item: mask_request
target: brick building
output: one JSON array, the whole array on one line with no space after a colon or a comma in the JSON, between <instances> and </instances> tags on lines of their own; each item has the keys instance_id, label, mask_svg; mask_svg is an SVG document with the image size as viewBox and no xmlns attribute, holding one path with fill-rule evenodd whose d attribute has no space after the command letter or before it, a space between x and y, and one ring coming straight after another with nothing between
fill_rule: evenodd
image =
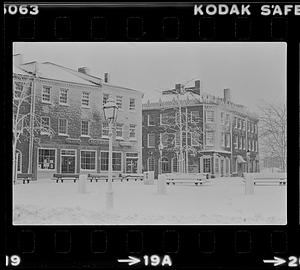
<instances>
[{"instance_id":1,"label":"brick building","mask_svg":"<svg viewBox=\"0 0 300 270\"><path fill-rule=\"evenodd\" d=\"M229 89L224 89L224 97L222 98L206 94L195 95L187 93L184 97L180 99L182 114L188 115L187 122L187 126L192 125L196 125L197 129L188 131L187 139L183 128L182 144L184 148L187 144L192 151L189 150L184 153L184 163L188 161L188 168L189 172L204 172L216 176L240 175L244 172L255 172L259 171L258 141L258 131L257 127L258 119L255 115L251 113L242 105L232 103ZM162 120L167 115L177 115L179 111L178 101L172 97L167 100L162 98L157 102L148 102L143 105L143 170L146 171L150 170L155 171L156 178L160 170L163 173L174 172L178 172L178 151L175 150L178 143L178 131L171 132L167 131ZM163 146L165 136L170 137L167 141L172 141L174 148L168 147L162 149L162 158L158 147L161 141ZM199 85L196 80L194 89ZM193 137L198 136L197 141Z\"/></svg>"},{"instance_id":2,"label":"brick building","mask_svg":"<svg viewBox=\"0 0 300 270\"><path fill-rule=\"evenodd\" d=\"M18 74L22 76L27 76L32 82L32 86L29 90L31 97L31 109L34 115L39 116L41 120L41 125L52 128L55 134L49 137L49 133L41 131L37 139L30 146L30 140L24 140L22 136L17 146L18 152L17 160L18 160L17 168L18 172L32 172L37 179L50 178L55 173L99 173L108 171L108 125L103 119L103 105L110 95L114 98L119 108L113 140L113 171L117 173L141 173L142 169L141 157L142 153L141 143L142 133L142 98L143 94L139 91L111 84L107 73L104 77L104 80L98 77L92 76L87 68L83 67L73 70L50 62L38 63L34 62L22 63L22 56L17 54L14 58L14 78Z\"/></svg>"}]
</instances>

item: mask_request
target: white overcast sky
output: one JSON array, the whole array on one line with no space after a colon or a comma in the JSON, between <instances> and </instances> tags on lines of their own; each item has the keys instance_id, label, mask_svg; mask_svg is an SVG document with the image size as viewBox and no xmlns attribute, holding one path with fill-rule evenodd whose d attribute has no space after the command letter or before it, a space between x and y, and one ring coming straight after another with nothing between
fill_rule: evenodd
<instances>
[{"instance_id":1,"label":"white overcast sky","mask_svg":"<svg viewBox=\"0 0 300 270\"><path fill-rule=\"evenodd\" d=\"M174 88L175 83L185 83L192 80L187 86L192 86L197 78L201 81L203 91L218 96L223 96L223 88L230 88L232 101L248 106L252 110L256 110L256 106L260 104L262 100L273 103L284 103L286 99L286 44L278 42L268 43L261 43L245 42L241 43L217 42L213 43L207 42L144 42L138 43L116 42L87 42L83 43L73 42L19 42L14 44L14 54L19 53L23 54L24 62L35 61L41 62L48 61L74 69L83 66L89 67L92 75L103 77L104 72L110 72L111 84L137 89L145 93L144 102L149 98L158 101L159 91Z\"/></svg>"}]
</instances>

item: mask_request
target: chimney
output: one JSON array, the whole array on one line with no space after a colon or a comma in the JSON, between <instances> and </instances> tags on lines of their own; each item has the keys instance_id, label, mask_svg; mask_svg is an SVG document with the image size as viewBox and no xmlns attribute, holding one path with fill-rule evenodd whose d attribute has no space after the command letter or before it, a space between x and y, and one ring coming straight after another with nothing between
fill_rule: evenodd
<instances>
[{"instance_id":1,"label":"chimney","mask_svg":"<svg viewBox=\"0 0 300 270\"><path fill-rule=\"evenodd\" d=\"M110 83L110 74L106 72L105 74L104 72L104 83Z\"/></svg>"},{"instance_id":2,"label":"chimney","mask_svg":"<svg viewBox=\"0 0 300 270\"><path fill-rule=\"evenodd\" d=\"M230 90L231 89L228 88L224 89L224 101L226 102L230 102L231 100Z\"/></svg>"},{"instance_id":3,"label":"chimney","mask_svg":"<svg viewBox=\"0 0 300 270\"><path fill-rule=\"evenodd\" d=\"M181 84L175 84L175 89L177 93L178 91L178 94L181 90Z\"/></svg>"},{"instance_id":4,"label":"chimney","mask_svg":"<svg viewBox=\"0 0 300 270\"><path fill-rule=\"evenodd\" d=\"M79 67L78 70L78 72L83 73L89 75L90 73L90 69L87 67Z\"/></svg>"},{"instance_id":5,"label":"chimney","mask_svg":"<svg viewBox=\"0 0 300 270\"><path fill-rule=\"evenodd\" d=\"M23 55L21 54L16 54L14 55L13 56L13 64L19 66L23 64Z\"/></svg>"},{"instance_id":6,"label":"chimney","mask_svg":"<svg viewBox=\"0 0 300 270\"><path fill-rule=\"evenodd\" d=\"M196 93L200 95L200 80L196 80L195 83L195 87L194 88Z\"/></svg>"}]
</instances>

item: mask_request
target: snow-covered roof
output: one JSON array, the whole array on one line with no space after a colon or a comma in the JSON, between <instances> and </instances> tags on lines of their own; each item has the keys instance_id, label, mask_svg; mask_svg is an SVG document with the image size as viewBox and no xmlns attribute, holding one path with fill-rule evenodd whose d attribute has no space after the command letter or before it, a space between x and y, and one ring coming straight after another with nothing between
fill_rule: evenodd
<instances>
[{"instance_id":1,"label":"snow-covered roof","mask_svg":"<svg viewBox=\"0 0 300 270\"><path fill-rule=\"evenodd\" d=\"M72 72L61 66L48 62L42 63L41 63L32 62L21 65L21 67L29 72L34 73L35 67L36 64L37 73L37 77L62 81L74 83L93 85L97 85L96 84L91 82L88 80L82 78L75 73L77 71Z\"/></svg>"},{"instance_id":2,"label":"snow-covered roof","mask_svg":"<svg viewBox=\"0 0 300 270\"><path fill-rule=\"evenodd\" d=\"M31 75L29 73L19 67L20 66L13 65L13 72L14 74L25 75Z\"/></svg>"}]
</instances>

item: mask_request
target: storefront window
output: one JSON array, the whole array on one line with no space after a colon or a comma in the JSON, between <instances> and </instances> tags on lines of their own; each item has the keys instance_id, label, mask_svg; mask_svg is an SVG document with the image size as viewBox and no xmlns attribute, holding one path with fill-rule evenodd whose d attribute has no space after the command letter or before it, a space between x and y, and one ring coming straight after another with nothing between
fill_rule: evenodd
<instances>
[{"instance_id":1,"label":"storefront window","mask_svg":"<svg viewBox=\"0 0 300 270\"><path fill-rule=\"evenodd\" d=\"M137 173L138 156L138 153L126 153L126 173Z\"/></svg>"},{"instance_id":2,"label":"storefront window","mask_svg":"<svg viewBox=\"0 0 300 270\"><path fill-rule=\"evenodd\" d=\"M41 170L55 170L55 162L56 154L55 149L47 149L43 148L45 149L38 149L38 169Z\"/></svg>"},{"instance_id":3,"label":"storefront window","mask_svg":"<svg viewBox=\"0 0 300 270\"><path fill-rule=\"evenodd\" d=\"M94 151L81 151L81 169L84 170L95 170L96 168L96 152Z\"/></svg>"}]
</instances>

